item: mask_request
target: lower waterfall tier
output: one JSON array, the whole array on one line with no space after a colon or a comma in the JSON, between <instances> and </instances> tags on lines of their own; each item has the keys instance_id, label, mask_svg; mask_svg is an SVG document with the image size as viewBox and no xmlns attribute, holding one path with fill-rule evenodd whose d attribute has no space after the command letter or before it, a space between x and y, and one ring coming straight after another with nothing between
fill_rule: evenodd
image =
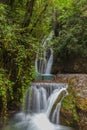
<instances>
[{"instance_id":1,"label":"lower waterfall tier","mask_svg":"<svg viewBox=\"0 0 87 130\"><path fill-rule=\"evenodd\" d=\"M67 84L63 84L49 83L33 83L31 87L27 90L25 97L24 108L23 108L25 113L29 114L30 113L42 113L40 112L46 113L46 114L50 120L54 123L59 124L59 115L61 106L61 102L64 97L67 93Z\"/></svg>"},{"instance_id":2,"label":"lower waterfall tier","mask_svg":"<svg viewBox=\"0 0 87 130\"><path fill-rule=\"evenodd\" d=\"M67 89L68 85L66 84L47 83L46 83L33 83L29 89L27 91L25 95L25 101L23 105L23 111L15 116L15 119L16 123L14 127L14 130L73 130L72 128L64 126L59 125L59 121L60 113L61 103L64 97L68 94Z\"/></svg>"}]
</instances>

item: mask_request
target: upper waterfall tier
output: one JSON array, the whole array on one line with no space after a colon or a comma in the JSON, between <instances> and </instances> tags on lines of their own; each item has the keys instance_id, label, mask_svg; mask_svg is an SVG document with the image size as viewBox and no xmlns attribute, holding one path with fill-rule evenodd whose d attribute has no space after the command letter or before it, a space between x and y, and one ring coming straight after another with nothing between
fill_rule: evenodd
<instances>
[{"instance_id":1,"label":"upper waterfall tier","mask_svg":"<svg viewBox=\"0 0 87 130\"><path fill-rule=\"evenodd\" d=\"M39 52L38 50L36 54L35 67L35 71L40 74L50 74L51 72L51 70L53 62L53 49L50 47L47 46L51 46L47 44L51 41L51 40L53 36L53 32L51 32L49 36L44 40L43 41L41 44L42 47Z\"/></svg>"}]
</instances>

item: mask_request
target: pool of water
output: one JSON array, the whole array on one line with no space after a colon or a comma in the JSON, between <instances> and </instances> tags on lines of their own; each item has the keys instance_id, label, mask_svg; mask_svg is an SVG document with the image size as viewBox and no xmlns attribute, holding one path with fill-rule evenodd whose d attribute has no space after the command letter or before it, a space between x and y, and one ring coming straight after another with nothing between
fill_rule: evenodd
<instances>
[{"instance_id":1,"label":"pool of water","mask_svg":"<svg viewBox=\"0 0 87 130\"><path fill-rule=\"evenodd\" d=\"M55 78L55 75L51 74L38 74L35 79L38 80L51 80Z\"/></svg>"},{"instance_id":2,"label":"pool of water","mask_svg":"<svg viewBox=\"0 0 87 130\"><path fill-rule=\"evenodd\" d=\"M71 127L67 127L67 126L57 126L55 127L55 130L75 130L72 128ZM12 128L12 126L6 125L6 126L4 126L1 130L20 130L16 128ZM24 130L31 130L31 129L24 129ZM40 129L37 129L40 130ZM62 127L60 128L60 127ZM32 129L32 130L34 130ZM22 130L23 130L23 129ZM45 129L44 130L45 130Z\"/></svg>"},{"instance_id":3,"label":"pool of water","mask_svg":"<svg viewBox=\"0 0 87 130\"><path fill-rule=\"evenodd\" d=\"M61 126L61 128L57 127L56 126L55 130L75 130L69 127ZM19 130L15 128L15 129L11 127L7 126L6 126L0 130ZM24 130L26 130L25 128ZM28 130L28 129L27 128L27 130ZM30 130L30 129L29 128L29 130ZM32 130L33 130L33 129L32 128ZM45 130L45 129L44 128L44 130Z\"/></svg>"},{"instance_id":4,"label":"pool of water","mask_svg":"<svg viewBox=\"0 0 87 130\"><path fill-rule=\"evenodd\" d=\"M6 125L2 128L0 128L0 130L75 130L73 128L61 125L56 125L50 122L47 117L43 114L42 113L39 117L38 115L32 116L28 116L28 118L26 119L22 118L21 121L19 117L19 120L17 117L17 121L11 119L7 124L8 125Z\"/></svg>"}]
</instances>

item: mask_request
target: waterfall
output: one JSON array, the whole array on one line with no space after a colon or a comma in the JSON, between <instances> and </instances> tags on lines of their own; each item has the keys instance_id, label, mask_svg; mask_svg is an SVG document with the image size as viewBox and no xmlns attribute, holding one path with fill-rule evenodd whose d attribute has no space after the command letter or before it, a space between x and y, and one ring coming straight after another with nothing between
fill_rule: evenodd
<instances>
[{"instance_id":1,"label":"waterfall","mask_svg":"<svg viewBox=\"0 0 87 130\"><path fill-rule=\"evenodd\" d=\"M54 49L50 48L50 52L51 52L47 65L47 67L45 73L46 74L50 74L51 73L51 69L53 61L53 50Z\"/></svg>"},{"instance_id":2,"label":"waterfall","mask_svg":"<svg viewBox=\"0 0 87 130\"><path fill-rule=\"evenodd\" d=\"M50 42L53 36L53 32L51 32L48 37L44 40L43 41L41 44L42 46L42 50L39 54L39 52L36 53L35 66L35 71L40 74L50 74L51 72L52 65L53 61L53 49L52 48L48 48L48 42ZM48 53L49 50L49 55Z\"/></svg>"},{"instance_id":3,"label":"waterfall","mask_svg":"<svg viewBox=\"0 0 87 130\"><path fill-rule=\"evenodd\" d=\"M25 99L24 108L25 113L31 113L29 112L34 113L39 113L43 111L45 111L43 112L48 111L46 112L48 116L49 117L52 107L55 102L56 99L57 101L58 96L65 91L66 93L67 85L65 84L49 83L33 83L31 87L31 88L28 89L26 93ZM47 105L49 106L47 109Z\"/></svg>"},{"instance_id":4,"label":"waterfall","mask_svg":"<svg viewBox=\"0 0 87 130\"><path fill-rule=\"evenodd\" d=\"M63 98L67 93L66 88L61 88L60 90L56 89L58 90L54 90L50 97L49 96L48 103L47 102L48 106L46 113L47 116L50 117L50 114L54 115L52 117L52 121L55 123L59 124L59 115L61 104L61 102ZM56 104L56 109L54 108L53 107L53 106L59 97L60 93L62 95L63 93L63 95L58 104L57 106ZM54 111L55 112L51 113L52 107L54 110Z\"/></svg>"},{"instance_id":5,"label":"waterfall","mask_svg":"<svg viewBox=\"0 0 87 130\"><path fill-rule=\"evenodd\" d=\"M31 87L28 89L25 95L25 101L23 107L23 112L20 113L15 116L15 120L17 121L16 125L14 126L15 130L17 129L18 130L72 130L72 128L67 127L59 125L59 115L60 111L61 103L63 99L67 94L67 84L48 83L47 83L32 83Z\"/></svg>"}]
</instances>

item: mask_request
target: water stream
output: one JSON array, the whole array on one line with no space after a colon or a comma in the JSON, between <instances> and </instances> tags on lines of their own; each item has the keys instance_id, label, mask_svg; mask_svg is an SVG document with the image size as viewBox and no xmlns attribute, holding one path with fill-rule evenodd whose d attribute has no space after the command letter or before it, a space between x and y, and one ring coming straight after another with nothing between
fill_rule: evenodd
<instances>
[{"instance_id":1,"label":"water stream","mask_svg":"<svg viewBox=\"0 0 87 130\"><path fill-rule=\"evenodd\" d=\"M41 44L42 45L42 49L41 50L43 51L37 52L35 62L35 69L37 73L42 74L50 74L51 72L51 70L53 62L53 49L51 47L47 47L50 45L48 45L51 40L53 36L53 32L51 32L48 37L44 40L43 41ZM48 53L49 51L49 55Z\"/></svg>"}]
</instances>

